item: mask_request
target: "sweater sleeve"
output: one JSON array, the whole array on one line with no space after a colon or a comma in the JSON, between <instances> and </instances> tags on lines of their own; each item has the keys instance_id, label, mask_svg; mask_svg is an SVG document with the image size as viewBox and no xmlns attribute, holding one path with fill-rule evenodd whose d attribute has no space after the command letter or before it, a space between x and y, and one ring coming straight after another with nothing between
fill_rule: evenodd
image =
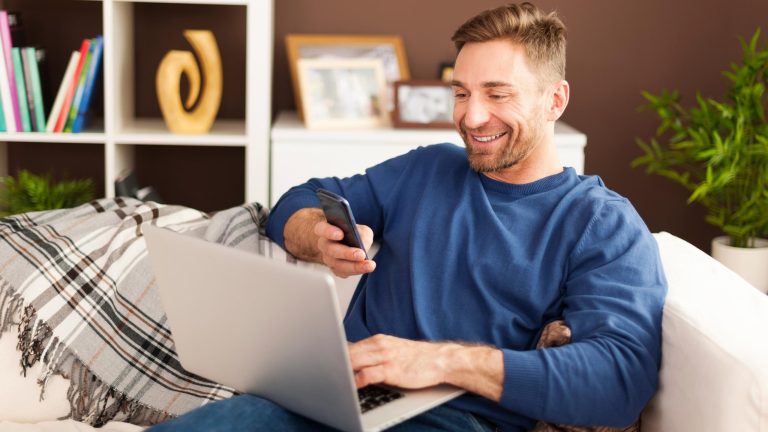
<instances>
[{"instance_id":1,"label":"sweater sleeve","mask_svg":"<svg viewBox=\"0 0 768 432\"><path fill-rule=\"evenodd\" d=\"M642 409L656 390L661 354L661 314L667 287L655 240L629 203L624 200L613 200L605 203L589 223L570 256L563 302L564 306L563 316L572 333L572 343L560 347L529 351L503 350L505 377L501 405L508 409L549 422L574 425L627 426L637 419Z\"/></svg>"},{"instance_id":2,"label":"sweater sleeve","mask_svg":"<svg viewBox=\"0 0 768 432\"><path fill-rule=\"evenodd\" d=\"M270 238L284 248L284 227L290 217L297 211L303 208L320 206L315 192L319 187L336 193L346 198L349 203L357 223L368 226L373 230L375 238L380 238L383 227L383 217L390 195L403 174L423 150L420 148L367 169L365 173L346 178L331 177L322 179L314 178L305 183L289 189L279 200L271 210L267 223L266 233Z\"/></svg>"}]
</instances>

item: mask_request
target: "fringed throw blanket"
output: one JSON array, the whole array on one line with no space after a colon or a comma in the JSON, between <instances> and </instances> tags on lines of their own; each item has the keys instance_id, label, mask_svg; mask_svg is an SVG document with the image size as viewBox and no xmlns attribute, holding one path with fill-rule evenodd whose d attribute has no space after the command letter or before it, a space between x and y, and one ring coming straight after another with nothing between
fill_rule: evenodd
<instances>
[{"instance_id":1,"label":"fringed throw blanket","mask_svg":"<svg viewBox=\"0 0 768 432\"><path fill-rule=\"evenodd\" d=\"M210 216L199 211L179 206L166 206L129 199L116 198L99 200L76 208L19 215L0 219L0 334L18 324L22 371L39 361L44 363L44 373L39 378L42 398L46 380L53 374L60 374L71 379L68 395L72 408L70 417L98 427L113 419L147 426L186 412L211 401L229 397L234 391L188 373L179 364L165 319L148 259L142 227L149 223L230 246L285 260L293 259L268 240L260 229L268 214L259 204L243 205Z\"/></svg>"}]
</instances>

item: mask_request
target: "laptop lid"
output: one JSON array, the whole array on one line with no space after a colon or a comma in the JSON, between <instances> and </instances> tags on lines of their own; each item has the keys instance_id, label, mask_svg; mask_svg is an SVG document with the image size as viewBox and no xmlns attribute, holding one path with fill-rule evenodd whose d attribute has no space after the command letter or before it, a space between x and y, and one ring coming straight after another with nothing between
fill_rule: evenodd
<instances>
[{"instance_id":1,"label":"laptop lid","mask_svg":"<svg viewBox=\"0 0 768 432\"><path fill-rule=\"evenodd\" d=\"M188 371L244 392L260 395L288 409L329 425L346 430L362 430L357 396L347 352L347 344L339 314L333 280L326 272L303 268L152 226L144 226L151 264L157 280L160 295L181 364Z\"/></svg>"}]
</instances>

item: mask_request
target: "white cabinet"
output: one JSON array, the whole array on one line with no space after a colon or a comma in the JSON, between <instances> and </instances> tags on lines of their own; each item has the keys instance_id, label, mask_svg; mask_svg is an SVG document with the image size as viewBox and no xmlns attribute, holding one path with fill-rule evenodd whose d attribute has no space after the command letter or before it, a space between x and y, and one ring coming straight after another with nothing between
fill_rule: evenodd
<instances>
[{"instance_id":1,"label":"white cabinet","mask_svg":"<svg viewBox=\"0 0 768 432\"><path fill-rule=\"evenodd\" d=\"M105 196L114 196L113 181L122 171L134 167L134 146L179 146L244 147L245 184L244 201L268 202L269 142L273 37L273 0L95 0L101 4L103 15L104 55L103 59L104 89L104 122L79 134L59 133L0 133L0 142L54 142L99 145L104 147ZM245 50L245 118L241 120L217 120L209 133L201 135L180 135L169 133L161 118L149 119L135 119L134 98L136 81L134 77L134 61L141 53L141 47L134 47L134 32L142 30L134 21L134 5L138 3L161 3L181 6L186 4L205 5L220 8L241 8L246 17ZM178 166L168 168L181 175L198 175L194 173L185 173L183 168L184 152L179 147ZM59 82L52 86L58 89Z\"/></svg>"},{"instance_id":2,"label":"white cabinet","mask_svg":"<svg viewBox=\"0 0 768 432\"><path fill-rule=\"evenodd\" d=\"M404 153L419 146L448 142L463 145L461 138L453 129L399 129L389 128L346 130L307 130L293 112L281 112L272 128L271 177L271 206L291 187L304 182L310 178L334 176L343 177L361 173L367 168L385 160ZM559 121L555 128L555 142L563 165L573 167L579 174L583 174L584 158L584 148L586 144L586 135Z\"/></svg>"}]
</instances>

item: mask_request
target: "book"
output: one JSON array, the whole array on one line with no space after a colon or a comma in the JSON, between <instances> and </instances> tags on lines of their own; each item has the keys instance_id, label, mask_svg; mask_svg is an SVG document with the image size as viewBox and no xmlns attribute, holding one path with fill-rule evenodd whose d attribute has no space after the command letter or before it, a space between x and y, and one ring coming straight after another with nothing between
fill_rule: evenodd
<instances>
[{"instance_id":1,"label":"book","mask_svg":"<svg viewBox=\"0 0 768 432\"><path fill-rule=\"evenodd\" d=\"M26 47L27 57L29 59L30 81L32 88L32 93L34 106L34 110L30 110L34 115L36 127L34 131L41 132L45 132L45 126L44 101L42 90L38 60L37 49L32 47Z\"/></svg>"},{"instance_id":2,"label":"book","mask_svg":"<svg viewBox=\"0 0 768 432\"><path fill-rule=\"evenodd\" d=\"M11 50L17 91L18 103L22 127L19 131L27 132L31 132L31 127L29 114L26 95L26 89L21 56L19 47L13 47Z\"/></svg>"},{"instance_id":3,"label":"book","mask_svg":"<svg viewBox=\"0 0 768 432\"><path fill-rule=\"evenodd\" d=\"M5 132L6 130L6 128L4 116L4 112L2 107L2 103L0 103L0 132Z\"/></svg>"},{"instance_id":4,"label":"book","mask_svg":"<svg viewBox=\"0 0 768 432\"><path fill-rule=\"evenodd\" d=\"M48 56L46 49L37 47L35 49L35 55L37 60L37 64L39 79L41 86L41 91L43 110L44 117L50 111L52 106L53 98L52 99L53 92L51 89L51 80L49 79Z\"/></svg>"},{"instance_id":5,"label":"book","mask_svg":"<svg viewBox=\"0 0 768 432\"><path fill-rule=\"evenodd\" d=\"M3 131L16 132L16 126L13 108L12 96L9 83L8 74L5 62L4 47L0 40L0 104L2 107L2 111Z\"/></svg>"},{"instance_id":6,"label":"book","mask_svg":"<svg viewBox=\"0 0 768 432\"><path fill-rule=\"evenodd\" d=\"M103 36L97 36L91 43L93 53L87 77L86 77L81 101L79 105L75 119L72 126L72 133L78 133L83 130L85 119L89 109L92 97L100 69L100 64L102 59L103 47Z\"/></svg>"},{"instance_id":7,"label":"book","mask_svg":"<svg viewBox=\"0 0 768 432\"><path fill-rule=\"evenodd\" d=\"M64 132L72 132L72 127L78 111L80 103L81 103L86 80L90 69L93 57L95 44L95 39L91 39L83 67L79 76L75 92L67 118L64 127Z\"/></svg>"},{"instance_id":8,"label":"book","mask_svg":"<svg viewBox=\"0 0 768 432\"><path fill-rule=\"evenodd\" d=\"M27 101L27 106L30 122L30 131L34 132L38 131L37 120L35 113L35 100L33 92L33 83L30 62L34 60L34 52L31 59L25 46L21 48L19 48L21 57L22 67L22 72L24 77L25 87L25 94Z\"/></svg>"},{"instance_id":9,"label":"book","mask_svg":"<svg viewBox=\"0 0 768 432\"><path fill-rule=\"evenodd\" d=\"M5 64L10 96L10 100L14 131L23 131L18 95L17 90L16 75L12 55L12 44L7 11L0 10L0 42L3 46L3 53L4 57L2 60Z\"/></svg>"},{"instance_id":10,"label":"book","mask_svg":"<svg viewBox=\"0 0 768 432\"><path fill-rule=\"evenodd\" d=\"M46 124L46 132L54 132L55 126L61 112L64 101L67 91L75 73L79 61L80 55L79 51L74 51L71 55L55 99Z\"/></svg>"},{"instance_id":11,"label":"book","mask_svg":"<svg viewBox=\"0 0 768 432\"><path fill-rule=\"evenodd\" d=\"M87 53L89 49L90 39L84 39L79 50L80 54L79 60L71 81L68 85L67 92L58 118L53 132L62 132L64 128L73 99L85 59Z\"/></svg>"}]
</instances>

